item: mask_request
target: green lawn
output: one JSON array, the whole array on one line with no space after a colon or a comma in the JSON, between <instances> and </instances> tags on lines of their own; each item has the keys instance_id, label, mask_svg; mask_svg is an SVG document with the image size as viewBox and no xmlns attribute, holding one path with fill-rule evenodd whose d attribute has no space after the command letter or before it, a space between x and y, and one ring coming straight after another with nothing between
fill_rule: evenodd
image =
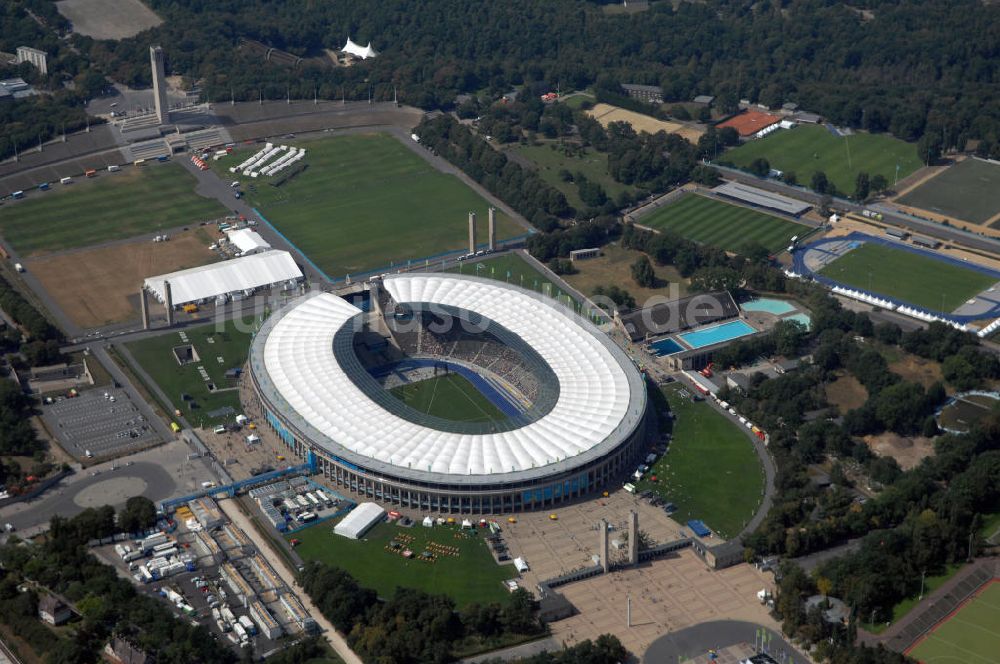
<instances>
[{"instance_id":1,"label":"green lawn","mask_svg":"<svg viewBox=\"0 0 1000 664\"><path fill-rule=\"evenodd\" d=\"M236 413L242 412L237 389L226 389L234 386L224 376L227 369L243 366L248 354L251 338L249 333L237 331L232 321L227 321L223 332L216 332L215 323L127 343L126 346L136 360L150 375L192 425L209 425L232 420L234 415L226 417L210 417L207 412L226 406L232 407ZM175 359L171 349L184 345L181 334L185 335L198 354L200 360L181 366ZM213 384L222 391L209 392L207 383L199 373L198 367L203 367ZM197 407L190 410L181 399L182 392L190 395Z\"/></svg>"},{"instance_id":2,"label":"green lawn","mask_svg":"<svg viewBox=\"0 0 1000 664\"><path fill-rule=\"evenodd\" d=\"M477 390L468 379L456 373L452 373L393 388L390 392L411 407L421 412L452 421L467 422L497 422L508 419L506 415Z\"/></svg>"},{"instance_id":3,"label":"green lawn","mask_svg":"<svg viewBox=\"0 0 1000 664\"><path fill-rule=\"evenodd\" d=\"M560 101L576 111L581 108L585 102L595 103L596 98L588 93L585 94L581 94L570 97L564 101Z\"/></svg>"},{"instance_id":4,"label":"green lawn","mask_svg":"<svg viewBox=\"0 0 1000 664\"><path fill-rule=\"evenodd\" d=\"M244 183L248 201L331 278L354 275L468 246L468 211L478 213L478 243L486 244L488 203L455 176L438 172L418 155L390 135L374 133L292 142L297 147L306 148L305 170L280 187L270 186L266 177L254 179L231 175L227 168L241 163L250 151L242 150L211 164L227 180L239 179ZM498 210L497 239L511 238L527 232Z\"/></svg>"},{"instance_id":5,"label":"green lawn","mask_svg":"<svg viewBox=\"0 0 1000 664\"><path fill-rule=\"evenodd\" d=\"M850 251L822 269L819 274L850 286L882 294L921 307L946 313L951 311L997 282L994 277L916 253L868 242Z\"/></svg>"},{"instance_id":6,"label":"green lawn","mask_svg":"<svg viewBox=\"0 0 1000 664\"><path fill-rule=\"evenodd\" d=\"M758 457L746 433L704 401L692 402L679 394L681 386L674 384L665 387L662 391L674 416L671 442L668 451L637 486L639 490L652 490L678 507L672 517L682 524L692 519L700 519L721 536L728 539L736 536L756 511L764 486L764 476Z\"/></svg>"},{"instance_id":7,"label":"green lawn","mask_svg":"<svg viewBox=\"0 0 1000 664\"><path fill-rule=\"evenodd\" d=\"M537 171L544 181L563 193L571 205L578 210L588 207L580 199L577 184L573 182L565 182L559 176L559 171L564 169L574 174L581 171L588 180L600 184L610 198L614 198L624 191L631 191L632 187L616 182L608 173L608 155L589 147L581 154L568 154L554 142L547 142L537 146L519 145L511 148L537 165Z\"/></svg>"},{"instance_id":8,"label":"green lawn","mask_svg":"<svg viewBox=\"0 0 1000 664\"><path fill-rule=\"evenodd\" d=\"M967 603L955 614L929 633L913 648L907 652L910 657L925 664L995 664L1000 648L1000 583L993 582Z\"/></svg>"},{"instance_id":9,"label":"green lawn","mask_svg":"<svg viewBox=\"0 0 1000 664\"><path fill-rule=\"evenodd\" d=\"M752 140L725 153L718 161L745 168L757 158L765 158L772 168L796 175L800 184L809 186L813 173L823 171L841 194L852 195L858 172L866 172L870 175L882 174L891 187L897 180L897 164L899 180L923 166L915 145L895 138L887 134L858 133L848 137L836 137L824 127L816 125L800 125L790 130L778 130L762 139Z\"/></svg>"},{"instance_id":10,"label":"green lawn","mask_svg":"<svg viewBox=\"0 0 1000 664\"><path fill-rule=\"evenodd\" d=\"M49 191L30 191L26 200L4 206L0 211L0 228L4 237L22 256L91 245L111 240L116 240L222 217L228 212L219 202L195 194L196 179L178 164L168 163L142 167L128 166L118 173L101 172L93 179L77 178L69 185L54 184Z\"/></svg>"},{"instance_id":11,"label":"green lawn","mask_svg":"<svg viewBox=\"0 0 1000 664\"><path fill-rule=\"evenodd\" d=\"M743 207L729 204L699 195L686 195L676 202L662 207L638 220L638 224L659 230L668 231L697 242L716 246L729 251L738 251L746 242L756 241L772 252L777 252L787 247L790 237L801 236L811 230L807 226Z\"/></svg>"},{"instance_id":12,"label":"green lawn","mask_svg":"<svg viewBox=\"0 0 1000 664\"><path fill-rule=\"evenodd\" d=\"M497 566L478 528L473 534L462 534L456 526L436 526L426 529L418 523L413 528L403 528L391 523L381 523L372 528L362 540L351 540L332 533L333 522L324 522L297 532L291 536L301 541L296 550L305 561L316 559L348 571L364 587L373 588L381 597L391 597L397 586L450 595L460 607L470 603L503 602L508 595L501 582L516 576L513 565ZM458 556L438 556L434 562L405 558L399 553L386 550L392 540L403 535L414 538L404 545L419 556L431 542L460 549Z\"/></svg>"},{"instance_id":13,"label":"green lawn","mask_svg":"<svg viewBox=\"0 0 1000 664\"><path fill-rule=\"evenodd\" d=\"M1000 165L976 159L968 159L945 170L899 199L900 203L974 223L983 223L1000 212L1000 198L995 194L1000 186Z\"/></svg>"}]
</instances>

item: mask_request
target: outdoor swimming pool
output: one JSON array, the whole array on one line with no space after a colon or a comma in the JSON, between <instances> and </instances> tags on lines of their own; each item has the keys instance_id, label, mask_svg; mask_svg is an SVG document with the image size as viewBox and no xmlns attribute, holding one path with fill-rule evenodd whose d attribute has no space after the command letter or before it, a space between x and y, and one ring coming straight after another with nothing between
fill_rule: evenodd
<instances>
[{"instance_id":1,"label":"outdoor swimming pool","mask_svg":"<svg viewBox=\"0 0 1000 664\"><path fill-rule=\"evenodd\" d=\"M683 347L671 338L665 338L651 344L650 346L658 356L667 356L684 350Z\"/></svg>"},{"instance_id":2,"label":"outdoor swimming pool","mask_svg":"<svg viewBox=\"0 0 1000 664\"><path fill-rule=\"evenodd\" d=\"M808 315L803 313L799 313L785 318L782 320L794 320L804 325L807 330L811 329L811 320Z\"/></svg>"},{"instance_id":3,"label":"outdoor swimming pool","mask_svg":"<svg viewBox=\"0 0 1000 664\"><path fill-rule=\"evenodd\" d=\"M745 311L764 312L779 315L794 312L797 308L784 300L765 298L760 298L743 303L739 306Z\"/></svg>"},{"instance_id":4,"label":"outdoor swimming pool","mask_svg":"<svg viewBox=\"0 0 1000 664\"><path fill-rule=\"evenodd\" d=\"M732 321L699 330L678 335L686 344L695 349L734 339L755 333L755 329L747 323L741 320Z\"/></svg>"}]
</instances>

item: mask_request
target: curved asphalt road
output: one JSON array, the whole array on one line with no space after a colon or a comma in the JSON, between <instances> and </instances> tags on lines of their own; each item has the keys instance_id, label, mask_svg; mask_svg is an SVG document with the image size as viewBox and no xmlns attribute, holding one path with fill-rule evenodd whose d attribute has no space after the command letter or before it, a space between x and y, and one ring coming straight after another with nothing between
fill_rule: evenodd
<instances>
[{"instance_id":1,"label":"curved asphalt road","mask_svg":"<svg viewBox=\"0 0 1000 664\"><path fill-rule=\"evenodd\" d=\"M743 643L750 644L754 643L756 632L762 627L754 623L739 621L713 621L698 624L663 636L652 643L642 657L643 664L676 664L684 660L704 655L711 649L717 650ZM768 644L765 650L780 663L788 662L794 664L810 664L808 660L783 639L781 634L772 630L767 630Z\"/></svg>"}]
</instances>

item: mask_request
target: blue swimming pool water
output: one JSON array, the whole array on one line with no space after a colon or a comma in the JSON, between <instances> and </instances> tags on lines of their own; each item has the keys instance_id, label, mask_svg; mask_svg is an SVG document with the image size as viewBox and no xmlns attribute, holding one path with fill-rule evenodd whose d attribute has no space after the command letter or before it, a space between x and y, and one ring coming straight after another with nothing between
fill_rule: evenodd
<instances>
[{"instance_id":1,"label":"blue swimming pool water","mask_svg":"<svg viewBox=\"0 0 1000 664\"><path fill-rule=\"evenodd\" d=\"M811 328L811 320L808 314L800 313L785 318L782 320L795 320L801 323L805 326L807 330Z\"/></svg>"},{"instance_id":2,"label":"blue swimming pool water","mask_svg":"<svg viewBox=\"0 0 1000 664\"><path fill-rule=\"evenodd\" d=\"M757 330L742 320L736 320L710 327L678 335L686 344L695 349L753 334Z\"/></svg>"},{"instance_id":3,"label":"blue swimming pool water","mask_svg":"<svg viewBox=\"0 0 1000 664\"><path fill-rule=\"evenodd\" d=\"M779 315L793 312L797 309L791 304L782 300L766 298L759 298L740 305L742 309L746 311L763 312Z\"/></svg>"},{"instance_id":4,"label":"blue swimming pool water","mask_svg":"<svg viewBox=\"0 0 1000 664\"><path fill-rule=\"evenodd\" d=\"M671 338L665 338L651 344L650 346L658 356L667 356L684 350L683 347Z\"/></svg>"}]
</instances>

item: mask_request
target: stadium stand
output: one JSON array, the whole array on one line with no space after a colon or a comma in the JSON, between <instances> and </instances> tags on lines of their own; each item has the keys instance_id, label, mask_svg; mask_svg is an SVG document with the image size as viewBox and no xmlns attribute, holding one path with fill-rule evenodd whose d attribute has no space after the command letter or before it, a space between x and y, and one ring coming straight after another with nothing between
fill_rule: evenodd
<instances>
[{"instance_id":1,"label":"stadium stand","mask_svg":"<svg viewBox=\"0 0 1000 664\"><path fill-rule=\"evenodd\" d=\"M695 295L637 310L623 316L616 316L615 320L632 341L639 341L656 336L678 332L697 326L736 317L739 313L739 308L728 291L722 291Z\"/></svg>"}]
</instances>

